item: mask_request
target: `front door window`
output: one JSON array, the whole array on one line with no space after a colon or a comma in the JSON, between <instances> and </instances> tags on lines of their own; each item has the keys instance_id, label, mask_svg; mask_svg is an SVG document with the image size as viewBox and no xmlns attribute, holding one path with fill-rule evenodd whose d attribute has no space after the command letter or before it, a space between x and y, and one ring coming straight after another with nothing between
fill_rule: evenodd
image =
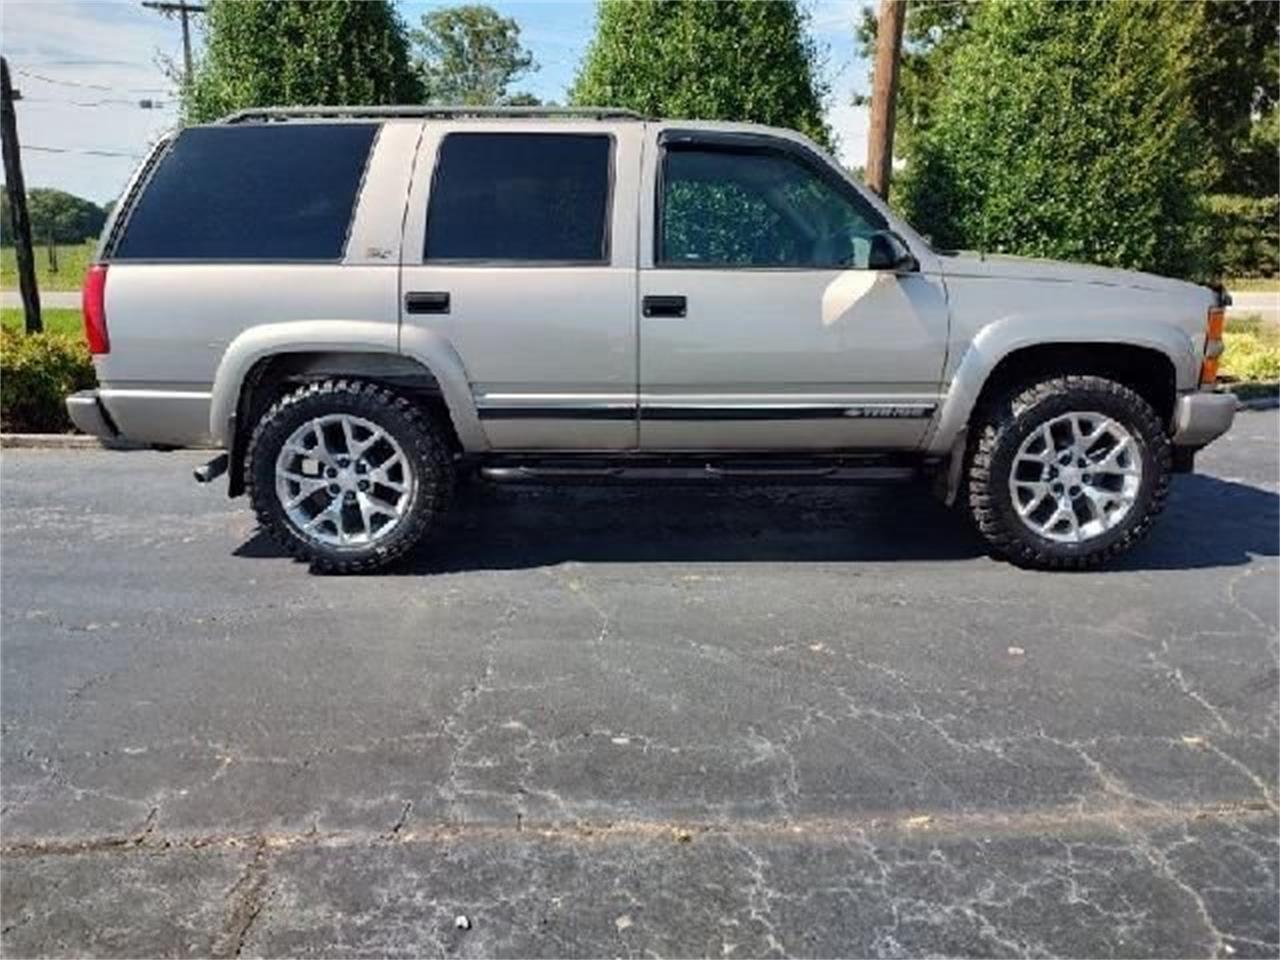
<instances>
[{"instance_id":1,"label":"front door window","mask_svg":"<svg viewBox=\"0 0 1280 960\"><path fill-rule=\"evenodd\" d=\"M838 185L809 164L783 150L674 145L667 148L662 173L661 220L657 261L660 266L681 267L831 269L866 268L871 236L887 227L884 218L845 184Z\"/></svg>"}]
</instances>

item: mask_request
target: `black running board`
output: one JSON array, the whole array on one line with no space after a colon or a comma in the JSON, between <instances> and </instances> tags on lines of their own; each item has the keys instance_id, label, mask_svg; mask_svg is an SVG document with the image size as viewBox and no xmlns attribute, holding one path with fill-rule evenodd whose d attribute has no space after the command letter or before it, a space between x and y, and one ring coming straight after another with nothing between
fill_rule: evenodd
<instances>
[{"instance_id":1,"label":"black running board","mask_svg":"<svg viewBox=\"0 0 1280 960\"><path fill-rule=\"evenodd\" d=\"M485 461L480 466L480 474L484 479L499 483L564 484L729 483L802 485L807 484L884 484L910 482L921 477L920 464L892 457L872 457L813 460L672 458L629 458L596 460L569 458L520 460L515 458Z\"/></svg>"}]
</instances>

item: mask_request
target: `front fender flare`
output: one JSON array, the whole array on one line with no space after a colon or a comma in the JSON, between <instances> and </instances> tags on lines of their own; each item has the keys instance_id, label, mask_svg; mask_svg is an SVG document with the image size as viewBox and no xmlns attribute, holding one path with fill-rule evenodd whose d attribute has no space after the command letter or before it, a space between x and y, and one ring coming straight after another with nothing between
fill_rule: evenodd
<instances>
[{"instance_id":1,"label":"front fender flare","mask_svg":"<svg viewBox=\"0 0 1280 960\"><path fill-rule=\"evenodd\" d=\"M1136 319L1130 314L1108 312L1084 317L1048 317L1042 314L1009 316L982 327L960 358L933 426L923 444L928 453L942 455L948 454L967 425L982 389L991 373L1003 359L1020 349L1033 346L1086 344L1139 346L1155 350L1169 358L1175 370L1175 389L1181 391L1195 388L1201 360L1192 338L1179 326L1159 320Z\"/></svg>"},{"instance_id":2,"label":"front fender flare","mask_svg":"<svg viewBox=\"0 0 1280 960\"><path fill-rule=\"evenodd\" d=\"M361 352L398 354L414 360L426 368L438 384L455 431L464 449L469 452L489 448L461 360L448 339L433 330L417 327L400 331L396 325L382 322L341 320L303 320L259 325L244 331L231 342L224 354L215 375L210 412L210 432L216 444L230 449L234 419L246 376L257 362L277 354L320 352Z\"/></svg>"}]
</instances>

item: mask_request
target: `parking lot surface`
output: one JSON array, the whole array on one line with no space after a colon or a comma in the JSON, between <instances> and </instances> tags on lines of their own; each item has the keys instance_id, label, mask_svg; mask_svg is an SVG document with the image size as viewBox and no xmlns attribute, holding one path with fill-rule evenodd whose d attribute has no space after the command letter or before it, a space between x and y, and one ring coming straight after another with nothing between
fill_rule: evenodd
<instances>
[{"instance_id":1,"label":"parking lot surface","mask_svg":"<svg viewBox=\"0 0 1280 960\"><path fill-rule=\"evenodd\" d=\"M408 956L715 955L1275 956L1277 952L1280 605L1277 412L1242 413L1232 433L1201 456L1199 475L1177 477L1168 510L1148 543L1109 572L1048 575L991 561L962 523L916 489L468 489L442 537L389 574L349 578L315 577L258 537L246 504L188 480L198 453L6 451L2 457L0 942L4 955Z\"/></svg>"}]
</instances>

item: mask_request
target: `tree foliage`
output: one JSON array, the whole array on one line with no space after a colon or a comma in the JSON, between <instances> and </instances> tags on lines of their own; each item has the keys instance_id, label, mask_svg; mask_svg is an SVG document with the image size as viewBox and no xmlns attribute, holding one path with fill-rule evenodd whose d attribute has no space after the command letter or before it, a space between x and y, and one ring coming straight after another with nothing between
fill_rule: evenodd
<instances>
[{"instance_id":1,"label":"tree foliage","mask_svg":"<svg viewBox=\"0 0 1280 960\"><path fill-rule=\"evenodd\" d=\"M1280 187L1280 164L1275 163L1280 144L1277 118L1280 99L1280 4L1270 0L1181 0L1176 5L1197 35L1187 50L1188 78L1195 115L1208 136L1207 144L1216 164L1215 191L1256 196L1275 195ZM895 151L899 156L909 156L914 135L929 125L936 102L946 89L955 53L965 45L978 8L988 0L911 0L907 10L898 94ZM877 31L876 7L864 5L856 30L863 56L873 61Z\"/></svg>"},{"instance_id":2,"label":"tree foliage","mask_svg":"<svg viewBox=\"0 0 1280 960\"><path fill-rule=\"evenodd\" d=\"M91 201L57 189L35 188L27 192L28 209L32 228L33 243L77 244L99 235L105 221L106 211ZM7 194L0 194L0 232L4 237L4 245L11 246L13 241L8 199Z\"/></svg>"},{"instance_id":3,"label":"tree foliage","mask_svg":"<svg viewBox=\"0 0 1280 960\"><path fill-rule=\"evenodd\" d=\"M520 27L514 19L502 17L491 7L477 3L434 9L422 17L421 28L411 32L415 66L419 73L428 102L444 104L487 105L507 103L514 99L523 104L536 99L527 94L508 95L508 88L512 82L536 67L532 54L520 43Z\"/></svg>"},{"instance_id":4,"label":"tree foliage","mask_svg":"<svg viewBox=\"0 0 1280 960\"><path fill-rule=\"evenodd\" d=\"M895 124L895 152L904 155L914 135L928 126L938 93L943 89L953 55L962 45L980 0L917 0L907 5L900 62ZM877 36L877 7L863 6L856 32L863 57L874 65ZM869 97L855 96L855 103L869 106Z\"/></svg>"},{"instance_id":5,"label":"tree foliage","mask_svg":"<svg viewBox=\"0 0 1280 960\"><path fill-rule=\"evenodd\" d=\"M598 8L596 32L569 96L575 104L631 108L651 116L748 121L794 128L827 145L832 137L823 119L822 102L826 89L816 75L817 53L806 32L805 15L792 0L773 2L678 0L656 3L639 0L602 0Z\"/></svg>"},{"instance_id":6,"label":"tree foliage","mask_svg":"<svg viewBox=\"0 0 1280 960\"><path fill-rule=\"evenodd\" d=\"M1277 159L1280 106L1280 5L1270 0L1199 0L1199 31L1193 50L1195 62L1190 79L1193 101L1198 119L1208 135L1217 168L1216 191L1257 196L1276 195L1280 190L1280 164Z\"/></svg>"},{"instance_id":7,"label":"tree foliage","mask_svg":"<svg viewBox=\"0 0 1280 960\"><path fill-rule=\"evenodd\" d=\"M183 91L184 116L190 122L207 122L238 108L275 105L374 104L412 103L421 101L421 87L410 65L406 29L391 4L382 0L210 0L205 17L206 46L191 86Z\"/></svg>"},{"instance_id":8,"label":"tree foliage","mask_svg":"<svg viewBox=\"0 0 1280 960\"><path fill-rule=\"evenodd\" d=\"M1014 2L989 0L973 12L964 43L953 53L946 84L932 104L930 122L912 139L906 173L900 180L902 204L915 224L944 246L974 247L1137 268L1186 277L1202 271L1205 235L1202 197L1215 172L1207 141L1197 120L1190 81L1203 6L1178 4Z\"/></svg>"},{"instance_id":9,"label":"tree foliage","mask_svg":"<svg viewBox=\"0 0 1280 960\"><path fill-rule=\"evenodd\" d=\"M1273 277L1280 273L1280 198L1274 195L1261 197L1221 194L1209 196L1208 202L1214 254L1211 262L1214 272L1226 277Z\"/></svg>"}]
</instances>

